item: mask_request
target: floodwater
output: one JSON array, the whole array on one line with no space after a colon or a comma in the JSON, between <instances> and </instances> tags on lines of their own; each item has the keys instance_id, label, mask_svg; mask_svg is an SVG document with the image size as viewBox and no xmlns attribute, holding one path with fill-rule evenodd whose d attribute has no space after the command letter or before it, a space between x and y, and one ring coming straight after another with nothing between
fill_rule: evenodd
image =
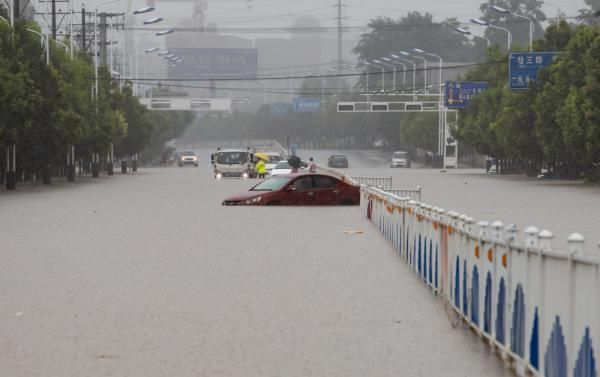
<instances>
[{"instance_id":1,"label":"floodwater","mask_svg":"<svg viewBox=\"0 0 600 377\"><path fill-rule=\"evenodd\" d=\"M566 248L566 239L571 233L578 232L586 237L586 249L600 251L597 244L600 239L600 185L584 183L580 181L554 180L529 178L519 175L506 176L493 174L486 174L484 169L461 169L442 172L438 169L427 169L414 163L411 169L393 169L389 167L390 155L377 151L338 151L348 155L351 168L346 171L351 176L374 176L381 177L392 176L394 188L409 188L422 187L422 202L473 217L477 222L484 220L490 223L498 219L505 224L516 224L521 231L530 226L535 226L540 230L549 229L555 236L555 249L562 249ZM328 155L335 152L319 151L302 151L303 155L313 155L318 161L326 163Z\"/></svg>"},{"instance_id":2,"label":"floodwater","mask_svg":"<svg viewBox=\"0 0 600 377\"><path fill-rule=\"evenodd\" d=\"M20 377L45 376L174 376L511 376L475 335L465 328L452 326L456 319L447 311L442 300L430 292L356 207L307 208L271 207L221 207L223 196L248 189L253 181L233 180L214 181L206 162L199 168L142 168L138 174L79 180L76 184L56 183L51 187L26 187L0 196L0 376ZM477 197L491 187L531 196L533 183L492 178L471 171L443 173L429 170L389 170L384 159L368 152L351 152L349 172L368 175L394 175L397 188L422 184L426 202L457 210L463 209L477 218L476 207L489 199ZM528 209L500 212L502 199L511 195L497 192L478 213L527 219ZM328 152L306 152L322 163ZM573 188L584 197L587 188ZM364 233L348 234L344 230L357 230ZM568 188L547 186L550 191ZM565 218L564 225L577 225ZM521 201L510 201L515 209Z\"/></svg>"}]
</instances>

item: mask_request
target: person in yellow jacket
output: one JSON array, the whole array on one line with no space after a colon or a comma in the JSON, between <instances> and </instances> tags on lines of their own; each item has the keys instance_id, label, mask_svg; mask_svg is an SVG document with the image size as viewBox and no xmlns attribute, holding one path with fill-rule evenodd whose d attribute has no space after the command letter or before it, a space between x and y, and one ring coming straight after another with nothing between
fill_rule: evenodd
<instances>
[{"instance_id":1,"label":"person in yellow jacket","mask_svg":"<svg viewBox=\"0 0 600 377\"><path fill-rule=\"evenodd\" d=\"M258 178L265 178L266 172L267 172L265 162L263 159L259 159L259 160L256 164L256 169Z\"/></svg>"}]
</instances>

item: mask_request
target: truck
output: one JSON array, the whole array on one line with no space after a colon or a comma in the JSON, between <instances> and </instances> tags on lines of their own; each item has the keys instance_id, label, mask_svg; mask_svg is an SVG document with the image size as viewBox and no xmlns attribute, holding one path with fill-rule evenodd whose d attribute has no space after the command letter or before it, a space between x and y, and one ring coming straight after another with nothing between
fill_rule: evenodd
<instances>
[{"instance_id":1,"label":"truck","mask_svg":"<svg viewBox=\"0 0 600 377\"><path fill-rule=\"evenodd\" d=\"M227 178L251 178L256 176L256 173L254 161L254 153L250 148L226 149L217 148L217 151L211 155L211 163L213 166L213 171L216 179Z\"/></svg>"}]
</instances>

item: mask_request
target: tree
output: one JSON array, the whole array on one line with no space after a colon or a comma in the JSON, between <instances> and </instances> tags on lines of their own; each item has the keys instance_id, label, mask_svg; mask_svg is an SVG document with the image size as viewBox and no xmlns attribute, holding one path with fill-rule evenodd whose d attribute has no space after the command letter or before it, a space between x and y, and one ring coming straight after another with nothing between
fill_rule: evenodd
<instances>
[{"instance_id":1,"label":"tree","mask_svg":"<svg viewBox=\"0 0 600 377\"><path fill-rule=\"evenodd\" d=\"M358 55L360 61L369 61L393 54L397 54L401 51L411 51L414 47L440 55L447 62L478 61L484 59L481 54L483 50L465 42L465 37L452 31L458 24L455 19L448 19L440 23L435 23L430 13L411 12L397 21L390 18L382 17L370 21L368 26L372 31L362 34L357 46L352 51ZM391 87L391 74L387 74L386 79L386 86ZM367 87L364 76L358 84L363 87ZM421 78L418 82L422 79L422 71L417 71ZM377 83L371 83L370 87L375 87Z\"/></svg>"},{"instance_id":2,"label":"tree","mask_svg":"<svg viewBox=\"0 0 600 377\"><path fill-rule=\"evenodd\" d=\"M584 0L584 2L587 6L587 8L580 9L579 12L578 20L582 22L586 23L590 25L596 25L596 26L600 25L600 0Z\"/></svg>"},{"instance_id":3,"label":"tree","mask_svg":"<svg viewBox=\"0 0 600 377\"><path fill-rule=\"evenodd\" d=\"M513 15L518 15L527 17L534 20L534 27L533 40L543 36L544 32L540 22L547 18L540 8L542 3L537 0L488 0L480 5L480 9L483 14L482 19L488 22L494 21L494 25L505 28L511 31L513 38L513 43L524 48L529 46L529 22L522 18ZM485 34L493 43L502 45L505 43L507 36L505 31L492 28L487 28ZM491 6L497 6L508 10L512 14L507 14L499 13L493 10Z\"/></svg>"}]
</instances>

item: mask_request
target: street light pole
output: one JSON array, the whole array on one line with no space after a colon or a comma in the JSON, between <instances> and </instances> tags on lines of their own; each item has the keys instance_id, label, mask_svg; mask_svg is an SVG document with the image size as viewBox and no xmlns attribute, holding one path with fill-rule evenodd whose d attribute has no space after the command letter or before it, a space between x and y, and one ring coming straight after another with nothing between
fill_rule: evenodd
<instances>
[{"instance_id":1,"label":"street light pole","mask_svg":"<svg viewBox=\"0 0 600 377\"><path fill-rule=\"evenodd\" d=\"M425 58L413 55L405 51L400 51L401 54L412 58L419 59L423 60L424 64L424 94L427 94L427 61Z\"/></svg>"},{"instance_id":2,"label":"street light pole","mask_svg":"<svg viewBox=\"0 0 600 377\"><path fill-rule=\"evenodd\" d=\"M539 0L538 2L542 4L552 5L553 6L557 8L557 14L556 21L557 25L559 24L561 15L561 10L559 6L551 2L550 2L543 0Z\"/></svg>"},{"instance_id":3,"label":"street light pole","mask_svg":"<svg viewBox=\"0 0 600 377\"><path fill-rule=\"evenodd\" d=\"M489 40L488 38L481 36L473 35L469 30L459 27L458 27L454 29L456 32L464 35L470 35L476 38L484 39L485 40L487 44L487 48L490 48L491 44L490 38Z\"/></svg>"},{"instance_id":4,"label":"street light pole","mask_svg":"<svg viewBox=\"0 0 600 377\"><path fill-rule=\"evenodd\" d=\"M413 48L413 51L419 53L437 58L439 59L439 77L440 93L441 95L441 89L442 79L443 73L442 75L443 69L443 61L441 57L441 56L431 53L429 53L417 48Z\"/></svg>"},{"instance_id":5,"label":"street light pole","mask_svg":"<svg viewBox=\"0 0 600 377\"><path fill-rule=\"evenodd\" d=\"M438 122L439 129L438 148L438 153L443 154L444 147L445 133L445 126L444 117L442 113L443 109L442 83L443 75L442 71L443 69L443 60L441 56L431 53L426 52L423 50L414 47L412 51L422 54L434 57L439 59L439 80L438 85L439 89Z\"/></svg>"},{"instance_id":6,"label":"street light pole","mask_svg":"<svg viewBox=\"0 0 600 377\"><path fill-rule=\"evenodd\" d=\"M507 48L509 52L510 52L512 45L512 34L510 30L505 28L500 27L492 24L486 21L477 18L473 18L469 20L475 24L481 26L488 26L488 27L500 30L507 32Z\"/></svg>"},{"instance_id":7,"label":"street light pole","mask_svg":"<svg viewBox=\"0 0 600 377\"><path fill-rule=\"evenodd\" d=\"M10 26L13 27L14 27L14 23L15 9L14 11L15 6L15 2L14 0L10 0Z\"/></svg>"},{"instance_id":8,"label":"street light pole","mask_svg":"<svg viewBox=\"0 0 600 377\"><path fill-rule=\"evenodd\" d=\"M366 77L366 84L367 98L367 102L370 102L370 98L369 83L369 72L368 68L371 64L367 61L364 62L364 63L366 67L365 69Z\"/></svg>"},{"instance_id":9,"label":"street light pole","mask_svg":"<svg viewBox=\"0 0 600 377\"><path fill-rule=\"evenodd\" d=\"M399 59L412 64L413 67L412 72L413 73L412 86L413 95L415 94L416 86L416 64L414 61L404 58L401 57L395 54L393 54L390 56L396 59ZM400 53L403 55L405 54Z\"/></svg>"},{"instance_id":10,"label":"street light pole","mask_svg":"<svg viewBox=\"0 0 600 377\"><path fill-rule=\"evenodd\" d=\"M396 67L394 64L390 64L392 61L392 60L386 57L382 57L382 60L383 60L390 63L384 63L382 62L382 65L386 65L392 67L393 71L393 91L396 92Z\"/></svg>"},{"instance_id":11,"label":"street light pole","mask_svg":"<svg viewBox=\"0 0 600 377\"><path fill-rule=\"evenodd\" d=\"M32 29L26 29L26 30L35 34L39 36L41 41L41 45L45 47L46 57L46 64L49 65L50 63L49 46L49 42L47 36L49 35L44 35L37 31Z\"/></svg>"},{"instance_id":12,"label":"street light pole","mask_svg":"<svg viewBox=\"0 0 600 377\"><path fill-rule=\"evenodd\" d=\"M72 52L69 47L69 46L62 42L55 40L54 42L59 45L60 45L65 48L65 49L71 56L71 60L73 59Z\"/></svg>"},{"instance_id":13,"label":"street light pole","mask_svg":"<svg viewBox=\"0 0 600 377\"><path fill-rule=\"evenodd\" d=\"M509 14L515 17L521 18L529 21L529 50L531 53L532 49L533 35L534 27L534 23L532 18L514 13L506 9L495 5L491 7L491 9L499 13L505 14Z\"/></svg>"},{"instance_id":14,"label":"street light pole","mask_svg":"<svg viewBox=\"0 0 600 377\"><path fill-rule=\"evenodd\" d=\"M381 65L383 63L375 58L373 61L375 63L379 65L371 64L375 67L381 69L382 75L382 92L385 93L385 67Z\"/></svg>"},{"instance_id":15,"label":"street light pole","mask_svg":"<svg viewBox=\"0 0 600 377\"><path fill-rule=\"evenodd\" d=\"M406 64L390 59L390 61L392 64L396 64L402 66L403 82L403 87L407 86L406 85L406 68L407 70Z\"/></svg>"}]
</instances>

